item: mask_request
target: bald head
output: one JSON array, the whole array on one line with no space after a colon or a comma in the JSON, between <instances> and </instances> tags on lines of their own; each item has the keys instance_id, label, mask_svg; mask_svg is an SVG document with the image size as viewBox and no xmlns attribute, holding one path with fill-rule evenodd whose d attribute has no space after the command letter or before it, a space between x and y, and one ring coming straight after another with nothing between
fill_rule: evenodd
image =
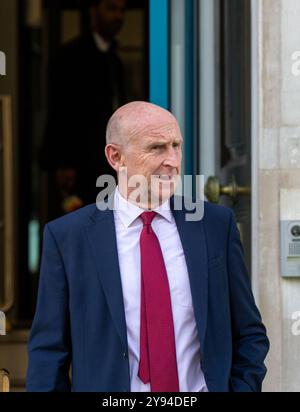
<instances>
[{"instance_id":1,"label":"bald head","mask_svg":"<svg viewBox=\"0 0 300 412\"><path fill-rule=\"evenodd\" d=\"M140 136L142 138L149 131L163 127L167 127L171 126L179 129L177 121L173 115L168 111L156 105L146 102L138 101L136 102L132 102L121 107L111 117L107 126L106 137L106 143L109 144L113 143L123 145L128 144L131 139L136 136Z\"/></svg>"}]
</instances>

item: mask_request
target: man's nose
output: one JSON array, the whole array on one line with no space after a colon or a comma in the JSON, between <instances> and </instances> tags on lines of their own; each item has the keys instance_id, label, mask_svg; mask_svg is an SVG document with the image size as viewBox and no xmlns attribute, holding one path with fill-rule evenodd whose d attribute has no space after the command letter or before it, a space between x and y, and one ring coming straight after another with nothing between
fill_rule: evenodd
<instances>
[{"instance_id":1,"label":"man's nose","mask_svg":"<svg viewBox=\"0 0 300 412\"><path fill-rule=\"evenodd\" d=\"M163 164L167 166L178 167L180 163L180 153L178 150L178 149L171 147L168 151L167 156Z\"/></svg>"}]
</instances>

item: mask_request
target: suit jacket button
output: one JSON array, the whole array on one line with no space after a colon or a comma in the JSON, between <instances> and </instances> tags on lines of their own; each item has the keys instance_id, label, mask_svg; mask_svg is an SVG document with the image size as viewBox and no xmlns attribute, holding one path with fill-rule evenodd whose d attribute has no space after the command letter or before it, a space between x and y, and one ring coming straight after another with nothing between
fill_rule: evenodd
<instances>
[{"instance_id":1,"label":"suit jacket button","mask_svg":"<svg viewBox=\"0 0 300 412\"><path fill-rule=\"evenodd\" d=\"M127 353L125 351L123 354L124 358L127 358Z\"/></svg>"}]
</instances>

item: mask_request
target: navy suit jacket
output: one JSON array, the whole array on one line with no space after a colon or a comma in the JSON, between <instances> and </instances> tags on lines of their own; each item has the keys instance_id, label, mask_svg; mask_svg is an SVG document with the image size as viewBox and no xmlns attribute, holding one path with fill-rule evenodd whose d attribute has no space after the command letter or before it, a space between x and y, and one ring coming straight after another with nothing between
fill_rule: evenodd
<instances>
[{"instance_id":1,"label":"navy suit jacket","mask_svg":"<svg viewBox=\"0 0 300 412\"><path fill-rule=\"evenodd\" d=\"M126 324L113 214L111 210L101 211L93 204L77 211L49 223L45 226L43 252L37 306L29 342L29 363L27 375L27 391L65 391L130 392L130 376ZM202 221L190 222L185 220L185 211L174 210L173 199L171 205L183 247L188 270L196 323L201 347L201 365L209 391L260 391L266 372L264 361L269 348L269 342L252 294L249 276L244 261L244 254L234 216L230 209L205 202L204 215ZM70 363L72 372L71 383L69 377Z\"/></svg>"}]
</instances>

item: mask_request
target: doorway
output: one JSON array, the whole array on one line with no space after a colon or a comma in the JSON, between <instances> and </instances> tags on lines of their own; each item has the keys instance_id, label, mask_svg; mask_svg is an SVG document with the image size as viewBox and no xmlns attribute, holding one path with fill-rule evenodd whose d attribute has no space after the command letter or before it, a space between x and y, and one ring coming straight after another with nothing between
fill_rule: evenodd
<instances>
[{"instance_id":1,"label":"doorway","mask_svg":"<svg viewBox=\"0 0 300 412\"><path fill-rule=\"evenodd\" d=\"M170 71L171 99L170 108L179 120L184 136L184 174L204 175L206 183L206 196L207 200L233 208L238 223L245 253L245 261L251 274L251 0L191 0L184 2L177 0L170 0L170 13L171 37L170 44L171 64Z\"/></svg>"},{"instance_id":2,"label":"doorway","mask_svg":"<svg viewBox=\"0 0 300 412\"><path fill-rule=\"evenodd\" d=\"M23 293L18 293L15 327L30 327L34 312L37 293L43 229L45 223L50 220L49 207L49 195L51 188L48 175L41 167L41 149L47 125L49 105L49 70L50 62L55 61L63 47L81 36L85 36L90 30L89 0L41 0L33 2L18 1L19 62L19 85L18 101L19 115L18 119L19 131L17 139L18 155L18 173L20 184L18 189L22 205L22 213L19 217L17 242L19 246L18 262L20 268L17 272L18 288ZM116 37L119 56L123 64L124 70L126 101L139 100L147 100L149 95L148 64L148 0L128 0L123 27ZM51 156L47 156L47 161L51 162Z\"/></svg>"}]
</instances>

